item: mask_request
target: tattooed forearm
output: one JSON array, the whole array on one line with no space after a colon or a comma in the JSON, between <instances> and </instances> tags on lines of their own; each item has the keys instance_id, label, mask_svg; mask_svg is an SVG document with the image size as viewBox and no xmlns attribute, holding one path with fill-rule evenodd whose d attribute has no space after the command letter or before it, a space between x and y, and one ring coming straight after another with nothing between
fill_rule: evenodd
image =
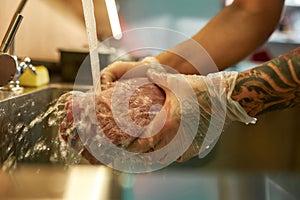
<instances>
[{"instance_id":1,"label":"tattooed forearm","mask_svg":"<svg viewBox=\"0 0 300 200\"><path fill-rule=\"evenodd\" d=\"M250 116L254 116L271 111L293 107L300 104L300 48L298 48L282 56L276 58L257 67L240 73L237 79L235 88L232 95L232 99L238 101Z\"/></svg>"}]
</instances>

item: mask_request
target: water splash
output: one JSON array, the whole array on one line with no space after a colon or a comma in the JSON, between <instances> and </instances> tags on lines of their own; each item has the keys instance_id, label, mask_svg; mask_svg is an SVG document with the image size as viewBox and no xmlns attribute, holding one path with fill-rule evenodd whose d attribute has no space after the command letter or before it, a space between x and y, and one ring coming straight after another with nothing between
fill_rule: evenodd
<instances>
[{"instance_id":1,"label":"water splash","mask_svg":"<svg viewBox=\"0 0 300 200\"><path fill-rule=\"evenodd\" d=\"M14 124L12 122L8 122L5 127L7 130L3 137L3 141L1 141L0 148L2 151L0 156L0 160L2 163L2 170L7 171L16 169L19 163L55 163L67 166L79 163L81 161L81 157L77 151L76 152L72 149L60 138L57 132L58 127L65 116L65 111L64 107L66 102L72 99L72 96L82 92L71 91L64 94L49 104L49 108L44 112L37 116L28 123L21 121ZM21 106L24 111L16 114L20 117L20 116L24 115L29 117L37 113L29 110L35 109L35 104L32 100L27 101ZM17 105L12 104L12 108L17 109ZM54 133L51 136L48 132ZM38 133L42 129L42 133Z\"/></svg>"}]
</instances>

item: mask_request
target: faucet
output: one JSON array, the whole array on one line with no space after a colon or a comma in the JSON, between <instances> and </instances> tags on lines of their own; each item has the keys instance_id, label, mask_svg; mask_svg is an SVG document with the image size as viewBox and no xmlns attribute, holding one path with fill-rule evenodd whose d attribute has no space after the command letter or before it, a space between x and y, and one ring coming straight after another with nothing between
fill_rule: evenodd
<instances>
[{"instance_id":1,"label":"faucet","mask_svg":"<svg viewBox=\"0 0 300 200\"><path fill-rule=\"evenodd\" d=\"M11 55L7 53L8 50L11 46L13 42L14 38L23 18L24 17L20 14L24 7L27 1L28 0L22 0L16 10L3 40L0 49L0 85L1 89L6 89L4 90L10 89L14 87L19 89L19 78L20 76L25 70L28 66L34 73L35 71L34 67L30 64L30 60L29 58L25 58L24 62L21 62L19 66L16 56L13 55L14 53ZM13 80L14 84L11 83ZM11 49L13 51L13 46ZM6 87L1 87L4 86Z\"/></svg>"},{"instance_id":2,"label":"faucet","mask_svg":"<svg viewBox=\"0 0 300 200\"><path fill-rule=\"evenodd\" d=\"M29 57L25 57L23 61L18 64L17 57L6 54L2 54L1 56L0 54L0 65L4 64L2 63L1 59L5 60L6 64L3 65L7 66L6 67L3 74L0 74L0 87L1 83L5 83L3 87L1 87L0 88L2 90L7 91L22 92L24 88L20 86L20 80L19 82L20 77L25 71L27 68L35 75L37 75L36 70L36 68L31 64L31 60ZM7 79L2 79L2 78L6 78ZM10 63L7 62L9 61ZM10 77L9 79L7 78Z\"/></svg>"},{"instance_id":3,"label":"faucet","mask_svg":"<svg viewBox=\"0 0 300 200\"><path fill-rule=\"evenodd\" d=\"M23 18L23 16L19 14L18 14L9 27L3 40L0 49L0 67L1 71L0 80L0 86L3 86L13 79L17 69L17 60L12 56L7 53L8 49L10 46L13 40Z\"/></svg>"},{"instance_id":4,"label":"faucet","mask_svg":"<svg viewBox=\"0 0 300 200\"><path fill-rule=\"evenodd\" d=\"M23 61L19 64L17 65L17 69L16 74L14 80L14 84L13 86L17 89L21 89L19 80L20 76L24 73L27 68L35 75L37 75L36 70L36 69L31 63L31 59L29 57L25 57Z\"/></svg>"}]
</instances>

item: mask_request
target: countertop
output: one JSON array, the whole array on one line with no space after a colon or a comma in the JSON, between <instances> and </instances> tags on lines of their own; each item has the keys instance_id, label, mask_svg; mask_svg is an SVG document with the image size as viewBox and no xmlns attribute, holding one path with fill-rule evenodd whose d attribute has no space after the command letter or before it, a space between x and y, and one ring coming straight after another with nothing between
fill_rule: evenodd
<instances>
[{"instance_id":1,"label":"countertop","mask_svg":"<svg viewBox=\"0 0 300 200\"><path fill-rule=\"evenodd\" d=\"M185 168L177 169L172 167L168 167L159 171L145 174L127 174L115 171L108 167L102 166L78 165L67 168L60 166L45 166L25 165L19 167L15 172L0 172L0 199L108 199L122 199L127 200L141 199L145 200L149 199L178 200L186 199L233 200L238 199L249 200L247 199L285 200L300 199L300 174L293 174L276 172L268 173L251 173L231 171L209 171L198 168Z\"/></svg>"}]
</instances>

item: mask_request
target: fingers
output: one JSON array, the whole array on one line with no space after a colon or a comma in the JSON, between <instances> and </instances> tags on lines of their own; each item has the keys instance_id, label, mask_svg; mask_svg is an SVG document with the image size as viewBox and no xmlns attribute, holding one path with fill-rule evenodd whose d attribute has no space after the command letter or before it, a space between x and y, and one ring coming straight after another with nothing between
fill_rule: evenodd
<instances>
[{"instance_id":1,"label":"fingers","mask_svg":"<svg viewBox=\"0 0 300 200\"><path fill-rule=\"evenodd\" d=\"M185 113L185 116L191 116L192 113L198 116L200 115L200 112L190 108L198 108L199 106L197 99L192 86L190 83L190 79L195 77L189 76L189 77L179 74L171 74L151 69L148 69L147 75L151 81L152 81L164 90L166 94L166 98L170 101L177 99L182 102L180 105L175 103L171 104L171 108L173 108L172 113L173 113L172 117L174 118L174 113ZM197 155L200 151L201 143L194 142L191 146L189 142L194 140L193 134L189 136L189 132L180 136L180 141L177 141L178 145L182 145L182 149L178 148L177 152L172 151L167 154L174 154L178 153L178 162L183 162ZM159 149L169 144L173 137L164 138L156 145L154 149ZM179 122L181 118L179 114L176 121L173 118L173 123ZM178 112L174 112L176 106L180 107ZM186 99L189 99L188 103L183 106L182 101L187 103ZM185 147L189 148L184 151ZM165 136L169 134L167 131ZM175 129L175 135L177 132Z\"/></svg>"},{"instance_id":2,"label":"fingers","mask_svg":"<svg viewBox=\"0 0 300 200\"><path fill-rule=\"evenodd\" d=\"M113 82L117 80L116 76L108 70L101 72L101 83L103 84L107 84Z\"/></svg>"},{"instance_id":3,"label":"fingers","mask_svg":"<svg viewBox=\"0 0 300 200\"><path fill-rule=\"evenodd\" d=\"M186 88L191 88L187 80L183 74L179 74L167 73L164 69L156 68L151 68L147 70L147 75L149 79L160 87L166 92L171 91L179 96L183 96L181 95L186 93L184 92Z\"/></svg>"},{"instance_id":4,"label":"fingers","mask_svg":"<svg viewBox=\"0 0 300 200\"><path fill-rule=\"evenodd\" d=\"M147 58L140 62L126 62L118 61L111 64L108 67L104 68L101 72L101 84L105 84L119 80L120 78L129 79L127 78L141 77L145 77L146 73L149 68L154 68L157 70L164 70L157 61L153 58L154 59Z\"/></svg>"},{"instance_id":5,"label":"fingers","mask_svg":"<svg viewBox=\"0 0 300 200\"><path fill-rule=\"evenodd\" d=\"M154 118L148 126L145 132L133 141L126 149L129 151L139 153L153 152L167 146L172 140L178 131L179 126L178 122L180 118L180 115L174 115L174 111L171 107L177 107L179 101L170 93L170 97L167 97L164 105L162 109ZM168 152L171 154L173 152Z\"/></svg>"},{"instance_id":6,"label":"fingers","mask_svg":"<svg viewBox=\"0 0 300 200\"><path fill-rule=\"evenodd\" d=\"M198 155L200 150L200 146L198 144L194 143L193 143L184 154L180 156L177 160L177 162L184 162Z\"/></svg>"},{"instance_id":7,"label":"fingers","mask_svg":"<svg viewBox=\"0 0 300 200\"><path fill-rule=\"evenodd\" d=\"M162 71L155 69L149 69L147 72L147 74L148 78L156 84L163 88L165 88L167 85L167 81L169 74L168 74L163 71Z\"/></svg>"},{"instance_id":8,"label":"fingers","mask_svg":"<svg viewBox=\"0 0 300 200\"><path fill-rule=\"evenodd\" d=\"M172 161L181 155L179 147L177 150L177 146L181 144L173 141L173 140L176 135L178 131L178 127L176 125L169 123L165 123L169 125L167 125L158 133L151 137L145 138L138 137L140 138L138 138L127 147L127 150L132 152L139 153L149 153L154 152L151 156L153 162L166 163L170 161L170 158ZM160 150L162 151L157 151Z\"/></svg>"},{"instance_id":9,"label":"fingers","mask_svg":"<svg viewBox=\"0 0 300 200\"><path fill-rule=\"evenodd\" d=\"M127 148L128 151L140 153L147 152L154 148L163 137L163 132L169 131L168 130L168 124L170 124L170 122L166 121L167 119L167 113L166 111L163 107L162 109L155 117L150 123L144 133L141 135L130 144Z\"/></svg>"},{"instance_id":10,"label":"fingers","mask_svg":"<svg viewBox=\"0 0 300 200\"><path fill-rule=\"evenodd\" d=\"M117 61L119 62L115 62L105 68L101 71L101 82L102 84L106 84L110 82L113 82L117 80L122 77L123 73L124 74L132 68L133 68L136 63L134 62L125 62Z\"/></svg>"},{"instance_id":11,"label":"fingers","mask_svg":"<svg viewBox=\"0 0 300 200\"><path fill-rule=\"evenodd\" d=\"M171 77L169 77L173 75L167 73L164 71L158 69L150 68L147 72L147 74L148 78L162 89L163 89L166 95L166 98L167 100L170 95L170 87L172 87L169 82L171 79Z\"/></svg>"}]
</instances>

